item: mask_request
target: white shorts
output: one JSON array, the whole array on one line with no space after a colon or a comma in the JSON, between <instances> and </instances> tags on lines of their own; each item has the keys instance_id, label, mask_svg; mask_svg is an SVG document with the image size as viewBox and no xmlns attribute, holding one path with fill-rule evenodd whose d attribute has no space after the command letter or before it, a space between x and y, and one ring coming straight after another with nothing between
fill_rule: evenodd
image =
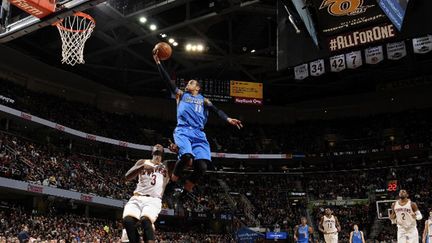
<instances>
[{"instance_id":1,"label":"white shorts","mask_svg":"<svg viewBox=\"0 0 432 243\"><path fill-rule=\"evenodd\" d=\"M335 233L325 234L324 233L324 238L326 243L338 243L338 234L336 231Z\"/></svg>"},{"instance_id":2,"label":"white shorts","mask_svg":"<svg viewBox=\"0 0 432 243\"><path fill-rule=\"evenodd\" d=\"M415 227L411 229L398 228L397 237L397 242L400 243L419 243L418 231L416 227Z\"/></svg>"},{"instance_id":3,"label":"white shorts","mask_svg":"<svg viewBox=\"0 0 432 243\"><path fill-rule=\"evenodd\" d=\"M153 223L155 222L162 208L162 203L161 199L152 197L140 196L132 196L128 202L126 204L124 208L123 214L123 218L127 217L125 216L130 216L139 219L144 216L148 217L151 221Z\"/></svg>"}]
</instances>

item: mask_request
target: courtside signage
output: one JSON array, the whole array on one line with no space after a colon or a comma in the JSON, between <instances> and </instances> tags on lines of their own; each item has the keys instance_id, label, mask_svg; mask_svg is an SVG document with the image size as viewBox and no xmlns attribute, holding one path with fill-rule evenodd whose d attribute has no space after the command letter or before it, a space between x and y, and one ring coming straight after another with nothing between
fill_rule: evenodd
<instances>
[{"instance_id":1,"label":"courtside signage","mask_svg":"<svg viewBox=\"0 0 432 243\"><path fill-rule=\"evenodd\" d=\"M263 84L261 83L248 82L231 80L230 85L230 94L232 97L253 98L258 99L262 99L263 97Z\"/></svg>"},{"instance_id":2,"label":"courtside signage","mask_svg":"<svg viewBox=\"0 0 432 243\"><path fill-rule=\"evenodd\" d=\"M55 11L55 7L56 5L54 0L9 0L11 4L32 15L38 18L42 18L54 12Z\"/></svg>"}]
</instances>

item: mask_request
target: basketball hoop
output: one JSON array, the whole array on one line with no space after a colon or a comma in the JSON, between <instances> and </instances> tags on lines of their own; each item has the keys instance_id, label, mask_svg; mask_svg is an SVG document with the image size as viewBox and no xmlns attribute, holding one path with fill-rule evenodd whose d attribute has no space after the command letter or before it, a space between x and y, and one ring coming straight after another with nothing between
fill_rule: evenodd
<instances>
[{"instance_id":1,"label":"basketball hoop","mask_svg":"<svg viewBox=\"0 0 432 243\"><path fill-rule=\"evenodd\" d=\"M87 40L91 35L95 27L96 23L94 19L89 15L82 12L77 12L72 15L60 20L54 24L59 31L61 37L62 43L62 58L61 62L74 66L76 64L84 64L84 47Z\"/></svg>"}]
</instances>

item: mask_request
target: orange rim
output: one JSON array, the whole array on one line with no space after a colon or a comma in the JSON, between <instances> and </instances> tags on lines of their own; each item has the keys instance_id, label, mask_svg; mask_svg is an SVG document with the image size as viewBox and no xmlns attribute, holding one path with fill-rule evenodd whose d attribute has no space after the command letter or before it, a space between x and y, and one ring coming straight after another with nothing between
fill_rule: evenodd
<instances>
[{"instance_id":1,"label":"orange rim","mask_svg":"<svg viewBox=\"0 0 432 243\"><path fill-rule=\"evenodd\" d=\"M63 18L58 21L52 24L63 30L71 32L75 32L79 33L81 32L85 32L89 31L89 29L83 30L76 30L68 28L65 27L60 24L64 21L64 18ZM92 24L96 24L96 22L93 17L85 13L81 12L77 12L72 15L88 19L90 21L94 23Z\"/></svg>"}]
</instances>

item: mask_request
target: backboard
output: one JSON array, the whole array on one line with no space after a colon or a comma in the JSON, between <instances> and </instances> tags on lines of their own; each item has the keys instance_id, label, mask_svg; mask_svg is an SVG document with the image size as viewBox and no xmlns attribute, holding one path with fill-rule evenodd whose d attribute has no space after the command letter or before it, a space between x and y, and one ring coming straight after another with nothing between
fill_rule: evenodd
<instances>
[{"instance_id":1,"label":"backboard","mask_svg":"<svg viewBox=\"0 0 432 243\"><path fill-rule=\"evenodd\" d=\"M380 201L376 201L377 217L380 220L389 219L390 217L392 206L392 204L397 200L382 200Z\"/></svg>"},{"instance_id":2,"label":"backboard","mask_svg":"<svg viewBox=\"0 0 432 243\"><path fill-rule=\"evenodd\" d=\"M38 0L0 0L2 4L0 8L0 43L4 43L22 36L54 23L63 18L71 15L76 12L85 10L106 1L107 0ZM42 13L36 9L32 8L31 3L36 2L40 4L52 1L55 7L52 12ZM35 17L39 12L41 17Z\"/></svg>"}]
</instances>

